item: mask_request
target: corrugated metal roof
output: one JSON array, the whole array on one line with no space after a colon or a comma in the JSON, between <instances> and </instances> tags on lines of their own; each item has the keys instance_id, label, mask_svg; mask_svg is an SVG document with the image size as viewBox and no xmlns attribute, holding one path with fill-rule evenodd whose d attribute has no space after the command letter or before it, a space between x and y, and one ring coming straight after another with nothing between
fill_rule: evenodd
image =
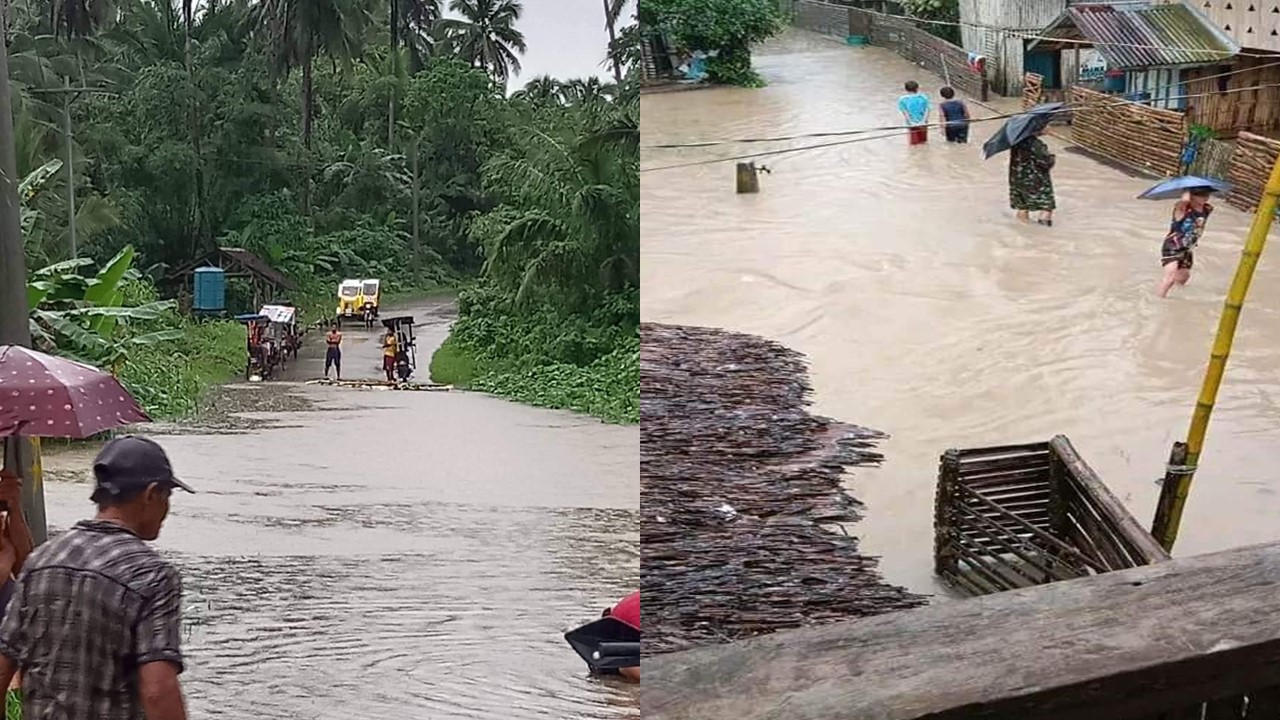
<instances>
[{"instance_id":1,"label":"corrugated metal roof","mask_svg":"<svg viewBox=\"0 0 1280 720\"><path fill-rule=\"evenodd\" d=\"M1150 6L1087 4L1072 5L1043 34L1047 36L1069 37L1075 29L1083 39L1093 43L1110 67L1122 69L1180 65L1198 65L1219 62L1230 58L1239 52L1239 47L1196 11L1182 4Z\"/></svg>"}]
</instances>

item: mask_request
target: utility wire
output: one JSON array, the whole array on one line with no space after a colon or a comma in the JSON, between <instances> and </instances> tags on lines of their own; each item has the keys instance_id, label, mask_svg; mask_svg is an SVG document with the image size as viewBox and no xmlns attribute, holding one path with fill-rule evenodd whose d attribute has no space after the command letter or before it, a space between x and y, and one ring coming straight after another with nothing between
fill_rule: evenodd
<instances>
[{"instance_id":1,"label":"utility wire","mask_svg":"<svg viewBox=\"0 0 1280 720\"><path fill-rule=\"evenodd\" d=\"M910 132L910 128L895 126L891 128L872 129L856 132L867 134L881 130L893 130L882 134L855 138L779 150L765 151L722 158L715 158L640 169L641 173L654 172L705 165L775 156L851 144L859 142L905 136ZM1120 102L1091 107L1083 106L1075 108L1067 107L1045 114L1054 114L1098 110L1125 104L1134 104L1130 101L1122 100ZM1006 119L1025 112L1020 112L974 119L970 123L985 122ZM1262 85L1233 89L1225 92L1239 92L1267 88L1280 87L1280 82ZM1170 100L1184 99L1224 94L1215 92L1169 97Z\"/></svg>"},{"instance_id":2,"label":"utility wire","mask_svg":"<svg viewBox=\"0 0 1280 720\"><path fill-rule=\"evenodd\" d=\"M728 144L774 142L813 138L836 137L865 134L866 133L901 129L900 125L856 129L845 131L829 131L760 138L740 138L715 141L707 141L688 143L672 143L641 146L640 150L698 148L713 147ZM1154 93L1158 91L1263 69L1280 65L1280 61L1245 69L1239 69L1198 78L1184 83L1180 82L1168 83L1142 92ZM1267 86L1254 86L1183 96L1184 98L1201 97L1262 88ZM1003 119L1022 113L1013 113L980 119L975 121ZM1116 98L1121 103L1142 104L1135 101ZM1172 97L1164 99L1180 99Z\"/></svg>"}]
</instances>

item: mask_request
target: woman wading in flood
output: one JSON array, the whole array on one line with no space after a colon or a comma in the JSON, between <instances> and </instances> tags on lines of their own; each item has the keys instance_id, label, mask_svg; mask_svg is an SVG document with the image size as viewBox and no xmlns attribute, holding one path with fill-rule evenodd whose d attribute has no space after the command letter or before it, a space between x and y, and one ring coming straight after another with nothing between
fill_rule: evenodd
<instances>
[{"instance_id":1,"label":"woman wading in flood","mask_svg":"<svg viewBox=\"0 0 1280 720\"><path fill-rule=\"evenodd\" d=\"M1055 158L1039 135L1044 134L1043 130L1014 146L1011 150L1009 170L1010 205L1017 213L1018 220L1030 222L1030 212L1039 211L1038 223L1052 227L1052 217L1057 204L1050 172L1055 164Z\"/></svg>"}]
</instances>

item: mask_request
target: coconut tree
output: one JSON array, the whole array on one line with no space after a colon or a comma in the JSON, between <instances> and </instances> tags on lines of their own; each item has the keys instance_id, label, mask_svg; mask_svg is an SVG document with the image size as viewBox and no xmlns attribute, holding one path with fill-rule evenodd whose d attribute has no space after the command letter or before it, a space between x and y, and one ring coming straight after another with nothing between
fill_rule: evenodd
<instances>
[{"instance_id":1,"label":"coconut tree","mask_svg":"<svg viewBox=\"0 0 1280 720\"><path fill-rule=\"evenodd\" d=\"M266 32L273 50L274 70L284 75L296 68L301 68L301 132L307 168L302 195L304 211L310 215L310 161L314 112L313 63L322 54L336 60L348 61L359 56L365 31L372 19L370 3L366 0L260 0L255 9L255 23Z\"/></svg>"},{"instance_id":2,"label":"coconut tree","mask_svg":"<svg viewBox=\"0 0 1280 720\"><path fill-rule=\"evenodd\" d=\"M451 0L449 8L459 15L461 19L449 18L440 21L445 36L455 53L473 67L483 69L499 82L505 84L512 74L518 73L521 67L519 58L527 49L523 34L515 27L522 14L523 7L519 0Z\"/></svg>"},{"instance_id":3,"label":"coconut tree","mask_svg":"<svg viewBox=\"0 0 1280 720\"><path fill-rule=\"evenodd\" d=\"M489 240L486 271L491 278L515 291L517 304L551 296L575 310L585 310L602 295L638 286L640 228L637 162L616 150L613 143L599 141L594 130L553 133L534 130L524 148L498 156L487 164L488 189L502 199L503 229ZM567 108L561 126L572 123L578 108Z\"/></svg>"},{"instance_id":4,"label":"coconut tree","mask_svg":"<svg viewBox=\"0 0 1280 720\"><path fill-rule=\"evenodd\" d=\"M425 65L425 60L433 54L442 9L440 0L389 0L390 42L393 51L402 45L409 51L410 69L411 73L418 73Z\"/></svg>"}]
</instances>

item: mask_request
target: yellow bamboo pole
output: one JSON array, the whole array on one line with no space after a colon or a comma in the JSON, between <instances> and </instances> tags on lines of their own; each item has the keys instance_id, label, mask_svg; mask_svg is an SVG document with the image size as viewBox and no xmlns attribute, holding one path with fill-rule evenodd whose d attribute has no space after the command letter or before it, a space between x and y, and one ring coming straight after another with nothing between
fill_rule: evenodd
<instances>
[{"instance_id":1,"label":"yellow bamboo pole","mask_svg":"<svg viewBox=\"0 0 1280 720\"><path fill-rule=\"evenodd\" d=\"M1277 157L1257 209L1238 265L1227 295L1202 386L1195 408L1185 443L1174 443L1152 526L1152 535L1170 553L1177 537L1182 515L1203 446L1209 422L1231 350L1238 321L1257 264L1266 243L1280 195L1280 157Z\"/></svg>"}]
</instances>

